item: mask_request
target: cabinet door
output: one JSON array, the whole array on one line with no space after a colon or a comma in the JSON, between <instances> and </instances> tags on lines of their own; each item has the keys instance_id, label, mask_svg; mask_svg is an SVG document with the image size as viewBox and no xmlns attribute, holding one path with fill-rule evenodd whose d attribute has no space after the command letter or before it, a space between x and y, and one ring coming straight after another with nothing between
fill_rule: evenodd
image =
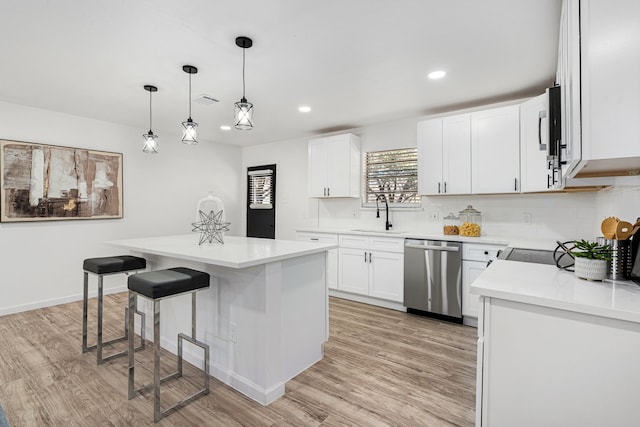
<instances>
[{"instance_id":1,"label":"cabinet door","mask_svg":"<svg viewBox=\"0 0 640 427\"><path fill-rule=\"evenodd\" d=\"M368 271L369 267L368 258L368 251L360 249L340 248L338 251L339 257L338 268L339 274L338 285L338 289L342 291L350 292L364 295L368 295Z\"/></svg>"},{"instance_id":2,"label":"cabinet door","mask_svg":"<svg viewBox=\"0 0 640 427\"><path fill-rule=\"evenodd\" d=\"M471 113L472 135L471 151L472 165L472 193L513 193L519 191L520 168L519 115L519 105L509 106Z\"/></svg>"},{"instance_id":3,"label":"cabinet door","mask_svg":"<svg viewBox=\"0 0 640 427\"><path fill-rule=\"evenodd\" d=\"M403 302L403 293L404 285L403 281L404 275L404 255L401 253L396 253L380 251L372 251L371 254L369 269L369 295L375 297L399 302Z\"/></svg>"},{"instance_id":4,"label":"cabinet door","mask_svg":"<svg viewBox=\"0 0 640 427\"><path fill-rule=\"evenodd\" d=\"M329 139L329 145L330 153L328 167L328 196L333 197L353 197L351 190L351 185L353 181L352 168L351 161L352 157L351 146L349 135L341 135Z\"/></svg>"},{"instance_id":5,"label":"cabinet door","mask_svg":"<svg viewBox=\"0 0 640 427\"><path fill-rule=\"evenodd\" d=\"M639 157L640 153L640 34L639 28L640 1L614 0L603 1L585 0L580 2L581 59L582 113L582 160Z\"/></svg>"},{"instance_id":6,"label":"cabinet door","mask_svg":"<svg viewBox=\"0 0 640 427\"><path fill-rule=\"evenodd\" d=\"M308 197L325 197L328 186L328 168L330 152L330 146L326 143L325 139L317 139L319 140L310 141L308 145Z\"/></svg>"},{"instance_id":7,"label":"cabinet door","mask_svg":"<svg viewBox=\"0 0 640 427\"><path fill-rule=\"evenodd\" d=\"M440 194L444 191L442 184L442 119L436 119L419 122L417 130L418 134L417 140L418 152L418 190L419 194L431 195Z\"/></svg>"},{"instance_id":8,"label":"cabinet door","mask_svg":"<svg viewBox=\"0 0 640 427\"><path fill-rule=\"evenodd\" d=\"M476 279L486 268L486 262L476 261L462 261L462 312L463 316L478 317L479 309L479 296L470 293L470 286Z\"/></svg>"},{"instance_id":9,"label":"cabinet door","mask_svg":"<svg viewBox=\"0 0 640 427\"><path fill-rule=\"evenodd\" d=\"M526 101L520 105L520 141L521 163L521 192L537 192L549 190L551 186L547 161L546 143L548 145L548 98L547 93Z\"/></svg>"},{"instance_id":10,"label":"cabinet door","mask_svg":"<svg viewBox=\"0 0 640 427\"><path fill-rule=\"evenodd\" d=\"M470 114L463 114L444 118L442 121L442 156L443 192L446 194L471 194L471 118Z\"/></svg>"}]
</instances>

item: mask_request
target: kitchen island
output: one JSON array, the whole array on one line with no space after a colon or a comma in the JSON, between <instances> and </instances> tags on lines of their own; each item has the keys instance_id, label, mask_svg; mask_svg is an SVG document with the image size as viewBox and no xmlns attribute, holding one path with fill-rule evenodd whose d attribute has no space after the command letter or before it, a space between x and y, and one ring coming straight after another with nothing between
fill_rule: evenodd
<instances>
[{"instance_id":1,"label":"kitchen island","mask_svg":"<svg viewBox=\"0 0 640 427\"><path fill-rule=\"evenodd\" d=\"M554 266L503 260L496 260L471 285L471 292L481 296L481 312L478 325L478 344L476 425L496 427L507 426L624 426L639 425L640 407L637 403L637 390L640 383L640 287L629 281L588 281L577 278L572 272L560 270Z\"/></svg>"},{"instance_id":2,"label":"kitchen island","mask_svg":"<svg viewBox=\"0 0 640 427\"><path fill-rule=\"evenodd\" d=\"M149 270L182 266L204 271L212 275L210 288L198 292L197 327L197 338L210 346L210 372L216 378L262 404L267 405L283 395L286 382L323 358L323 345L328 338L328 296L326 280L326 251L338 246L329 244L224 236L224 244L215 243L198 245L199 238L196 234L112 241L106 243L112 246L128 250L133 254L146 258ZM190 295L162 301L161 346L176 354L177 333L191 331L191 313ZM197 366L202 366L202 352L190 348L187 343L184 357ZM138 307L151 317L151 305L142 298ZM149 328L146 336L153 336Z\"/></svg>"}]
</instances>

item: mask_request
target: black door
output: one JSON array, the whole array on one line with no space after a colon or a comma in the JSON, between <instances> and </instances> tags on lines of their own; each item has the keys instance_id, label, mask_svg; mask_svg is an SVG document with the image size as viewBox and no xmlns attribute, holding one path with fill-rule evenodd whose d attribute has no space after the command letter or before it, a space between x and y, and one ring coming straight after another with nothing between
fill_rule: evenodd
<instances>
[{"instance_id":1,"label":"black door","mask_svg":"<svg viewBox=\"0 0 640 427\"><path fill-rule=\"evenodd\" d=\"M271 165L257 166L247 168L247 237L275 238L276 184L276 164Z\"/></svg>"}]
</instances>

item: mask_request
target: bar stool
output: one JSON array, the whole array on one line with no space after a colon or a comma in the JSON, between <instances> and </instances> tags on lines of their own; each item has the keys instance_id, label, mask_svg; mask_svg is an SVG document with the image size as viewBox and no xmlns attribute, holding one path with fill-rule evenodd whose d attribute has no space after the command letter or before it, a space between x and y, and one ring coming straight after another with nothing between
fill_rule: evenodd
<instances>
[{"instance_id":1,"label":"bar stool","mask_svg":"<svg viewBox=\"0 0 640 427\"><path fill-rule=\"evenodd\" d=\"M96 348L96 357L98 365L110 360L127 354L127 350L116 353L103 358L103 346L128 339L129 335L129 326L127 322L129 307L125 307L125 332L124 336L103 342L103 277L107 275L135 272L146 268L146 261L144 258L126 255L118 256L94 258L85 259L83 263L84 276L83 297L82 351L83 354ZM89 346L87 344L88 302L88 273L96 274L98 278L98 298L97 331L96 344ZM133 311L141 317L141 345L135 350L140 350L144 348L145 315L137 310L136 306Z\"/></svg>"},{"instance_id":2,"label":"bar stool","mask_svg":"<svg viewBox=\"0 0 640 427\"><path fill-rule=\"evenodd\" d=\"M154 361L153 382L135 390L135 379L134 336L129 337L128 394L128 400L132 399L135 395L150 389L154 390L154 422L157 422L169 412L187 404L200 397L209 393L209 346L196 339L196 290L209 287L210 277L207 273L183 267L178 267L167 269L141 273L128 277L129 301L129 328L133 328L134 316L131 314L135 311L137 295L153 301L154 325L153 354ZM160 300L180 295L191 293L191 303L192 329L190 337L182 333L178 333L178 354L177 371L162 378L160 376ZM188 397L183 399L163 411L160 404L160 383L182 376L183 355L183 343L184 339L204 350L204 387Z\"/></svg>"}]
</instances>

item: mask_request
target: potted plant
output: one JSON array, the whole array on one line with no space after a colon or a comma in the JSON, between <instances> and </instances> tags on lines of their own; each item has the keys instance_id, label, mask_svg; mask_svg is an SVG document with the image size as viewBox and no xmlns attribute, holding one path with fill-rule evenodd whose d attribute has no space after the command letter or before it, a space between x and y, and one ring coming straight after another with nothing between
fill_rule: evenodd
<instances>
[{"instance_id":1,"label":"potted plant","mask_svg":"<svg viewBox=\"0 0 640 427\"><path fill-rule=\"evenodd\" d=\"M602 245L596 242L588 241L584 239L576 242L574 247L571 252L575 259L575 276L589 280L604 280L607 276L607 268L612 256L611 245Z\"/></svg>"}]
</instances>

